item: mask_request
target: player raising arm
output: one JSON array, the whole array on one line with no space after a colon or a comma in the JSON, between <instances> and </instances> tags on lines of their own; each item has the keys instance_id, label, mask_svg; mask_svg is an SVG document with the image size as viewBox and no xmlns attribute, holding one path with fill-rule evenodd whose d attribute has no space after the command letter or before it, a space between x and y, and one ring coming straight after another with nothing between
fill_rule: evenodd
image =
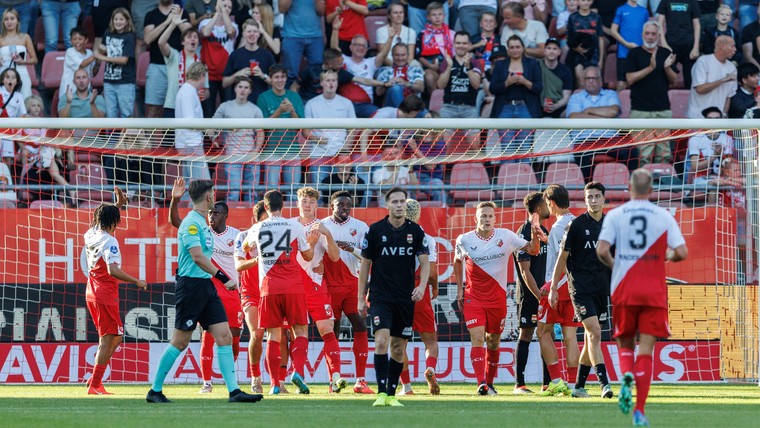
<instances>
[{"instance_id":1,"label":"player raising arm","mask_svg":"<svg viewBox=\"0 0 760 428\"><path fill-rule=\"evenodd\" d=\"M497 375L500 353L499 345L507 313L507 272L509 256L518 251L524 251L535 256L539 251L539 238L542 234L537 225L532 227L532 238L530 242L517 236L514 232L503 228L495 228L496 218L495 202L487 201L478 204L475 217L476 229L458 236L456 240L454 267L454 273L457 284L457 300L463 311L466 325L469 331L472 345L470 356L478 384L477 393L481 395L497 395L492 381ZM466 287L462 283L463 263ZM483 347L485 342L487 351Z\"/></svg>"},{"instance_id":2,"label":"player raising arm","mask_svg":"<svg viewBox=\"0 0 760 428\"><path fill-rule=\"evenodd\" d=\"M403 366L407 342L411 338L415 302L419 301L426 290L430 271L429 267L427 239L423 230L419 225L405 218L407 191L398 187L393 187L385 195L389 215L370 226L362 244L362 258L358 287L358 313L365 318L367 314L367 289L369 277L369 298L372 320L375 330L375 348L374 363L378 385L378 395L372 407L403 406L394 395ZM419 285L415 287L415 266L418 261L420 266ZM390 344L390 360L387 358Z\"/></svg>"},{"instance_id":3,"label":"player raising arm","mask_svg":"<svg viewBox=\"0 0 760 428\"><path fill-rule=\"evenodd\" d=\"M637 169L631 175L629 187L631 200L621 206L610 211L603 222L596 252L601 262L612 269L611 296L614 314L614 336L618 341L620 368L624 374L618 400L621 410L627 414L632 408L632 387L635 383L637 399L633 419L633 426L649 426L644 410L651 382L653 361L652 356L656 339L670 336L668 321L668 296L665 267L666 261L678 262L686 259L688 253L684 238L675 219L669 212L649 201L649 196L652 190L652 176L646 169ZM638 354L634 360L637 333L639 337ZM616 247L614 259L611 253L612 245Z\"/></svg>"},{"instance_id":4,"label":"player raising arm","mask_svg":"<svg viewBox=\"0 0 760 428\"><path fill-rule=\"evenodd\" d=\"M126 202L125 196L120 188L115 186L116 204L103 203L94 211L91 227L84 235L84 241L88 271L86 294L87 307L95 325L99 336L99 343L92 375L88 381L88 395L111 395L105 389L102 383L102 378L113 353L122 340L124 330L119 311L118 280L136 285L140 289L147 289L147 282L135 278L120 269L122 260L118 242L113 235L120 221L120 210Z\"/></svg>"}]
</instances>

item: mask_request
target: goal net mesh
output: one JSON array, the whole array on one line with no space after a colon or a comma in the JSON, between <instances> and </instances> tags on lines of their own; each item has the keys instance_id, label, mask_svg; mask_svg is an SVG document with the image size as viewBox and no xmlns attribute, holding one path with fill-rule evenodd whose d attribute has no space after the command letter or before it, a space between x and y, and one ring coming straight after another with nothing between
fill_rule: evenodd
<instances>
[{"instance_id":1,"label":"goal net mesh","mask_svg":"<svg viewBox=\"0 0 760 428\"><path fill-rule=\"evenodd\" d=\"M120 285L120 313L124 323L124 341L114 354L105 379L111 382L150 382L174 327L174 275L177 252L176 230L167 221L171 187L176 177L213 179L217 197L230 205L228 224L242 230L251 227L251 207L268 189L280 189L287 196L286 215L297 216L295 192L305 185L317 188L322 195L318 218L330 217L329 194L342 189L354 194L353 216L370 224L385 216L383 192L396 184L405 187L422 205L421 225L437 242L439 293L433 301L440 347L437 370L440 381L475 381L469 357L469 336L457 303L452 263L455 237L475 228L475 204L489 199L497 202L497 226L516 231L528 216L521 199L552 184L562 184L569 188L573 213L584 212L583 185L593 179L606 185L607 208L627 201L630 171L641 166L653 172L655 189L650 199L670 210L680 224L689 248L689 260L667 265L671 337L655 346L655 382L747 380L758 379L758 299L757 130L629 129L443 129L451 122L420 120L400 130L397 123L362 121L362 128L340 129L348 124L298 121L298 128L274 121L250 121L250 126L233 128L226 121L205 121L201 130L188 123L164 128L147 126L65 129L65 122L31 120L0 130L4 159L0 165L2 222L0 314L0 382L84 382L92 371L98 336L85 304L86 272L82 238L90 223L93 211L101 202L112 202L114 185L123 189L129 198L116 233L123 255L122 270L149 282L147 292L130 285ZM509 259L508 309L497 383L514 382L515 345L519 330L514 263ZM168 382L193 383L200 381L199 331L168 377ZM306 381L328 382L321 340L312 324ZM612 380L618 380L617 351L610 332L612 314L603 320L603 351ZM351 328L344 316L340 326L344 377L354 377ZM423 380L425 350L416 333L408 349L412 379ZM525 376L530 383L542 382L539 347L534 339ZM237 364L239 381L250 380L245 343L250 335L245 329ZM190 201L179 202L182 216L190 209ZM563 355L564 345L558 336L556 344ZM374 379L370 357L368 379ZM214 379L221 379L215 362Z\"/></svg>"}]
</instances>

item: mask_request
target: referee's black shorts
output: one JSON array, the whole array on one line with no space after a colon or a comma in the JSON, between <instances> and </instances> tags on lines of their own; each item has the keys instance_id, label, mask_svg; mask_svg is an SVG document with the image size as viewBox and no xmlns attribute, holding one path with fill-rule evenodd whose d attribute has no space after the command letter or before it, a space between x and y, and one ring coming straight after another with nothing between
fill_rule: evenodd
<instances>
[{"instance_id":1,"label":"referee's black shorts","mask_svg":"<svg viewBox=\"0 0 760 428\"><path fill-rule=\"evenodd\" d=\"M176 276L175 305L176 309L175 320L175 329L188 331L195 329L198 322L205 331L211 325L228 321L224 307L211 278L197 278L181 276Z\"/></svg>"},{"instance_id":2,"label":"referee's black shorts","mask_svg":"<svg viewBox=\"0 0 760 428\"><path fill-rule=\"evenodd\" d=\"M373 331L377 331L383 329L390 329L390 336L408 339L412 338L412 331L414 311L414 302L410 300L409 303L387 302L372 302L370 306L370 314Z\"/></svg>"},{"instance_id":3,"label":"referee's black shorts","mask_svg":"<svg viewBox=\"0 0 760 428\"><path fill-rule=\"evenodd\" d=\"M518 306L519 322L519 328L532 328L537 327L538 300L525 286L519 294Z\"/></svg>"},{"instance_id":4,"label":"referee's black shorts","mask_svg":"<svg viewBox=\"0 0 760 428\"><path fill-rule=\"evenodd\" d=\"M571 299L574 309L576 319L581 321L594 316L600 318L608 313L608 296L601 294L571 294Z\"/></svg>"}]
</instances>

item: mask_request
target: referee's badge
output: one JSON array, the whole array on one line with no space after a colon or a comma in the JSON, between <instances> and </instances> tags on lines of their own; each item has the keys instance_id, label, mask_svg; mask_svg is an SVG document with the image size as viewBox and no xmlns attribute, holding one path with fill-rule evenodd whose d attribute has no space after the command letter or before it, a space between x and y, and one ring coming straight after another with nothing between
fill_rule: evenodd
<instances>
[{"instance_id":1,"label":"referee's badge","mask_svg":"<svg viewBox=\"0 0 760 428\"><path fill-rule=\"evenodd\" d=\"M413 242L413 235L411 234L407 234L406 240L407 238L407 243L410 244Z\"/></svg>"}]
</instances>

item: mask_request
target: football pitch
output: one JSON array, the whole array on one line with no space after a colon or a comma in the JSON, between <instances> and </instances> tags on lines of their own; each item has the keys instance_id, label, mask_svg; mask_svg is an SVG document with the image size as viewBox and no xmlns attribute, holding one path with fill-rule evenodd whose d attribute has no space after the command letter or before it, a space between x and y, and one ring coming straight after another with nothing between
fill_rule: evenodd
<instances>
[{"instance_id":1,"label":"football pitch","mask_svg":"<svg viewBox=\"0 0 760 428\"><path fill-rule=\"evenodd\" d=\"M352 393L327 395L325 385L312 385L312 394L307 396L297 395L265 396L261 402L254 404L226 403L227 392L223 385L215 385L213 394L199 395L199 385L166 386L164 392L175 403L163 405L147 404L144 398L149 385L106 385L113 396L87 396L84 386L55 385L35 386L0 385L0 420L3 427L157 427L171 426L212 428L235 427L382 427L433 427L456 428L471 426L554 427L616 427L631 426L631 416L621 414L616 399L522 396L511 396L511 386L502 385L498 397L482 397L475 395L475 386L471 384L441 384L441 396L427 396L424 385L416 384L417 396L401 396L402 408L371 408L375 396L360 396ZM754 384L653 385L647 405L647 414L653 426L706 427L757 426L760 415L760 388ZM600 392L598 386L590 384L589 393L596 395Z\"/></svg>"}]
</instances>

